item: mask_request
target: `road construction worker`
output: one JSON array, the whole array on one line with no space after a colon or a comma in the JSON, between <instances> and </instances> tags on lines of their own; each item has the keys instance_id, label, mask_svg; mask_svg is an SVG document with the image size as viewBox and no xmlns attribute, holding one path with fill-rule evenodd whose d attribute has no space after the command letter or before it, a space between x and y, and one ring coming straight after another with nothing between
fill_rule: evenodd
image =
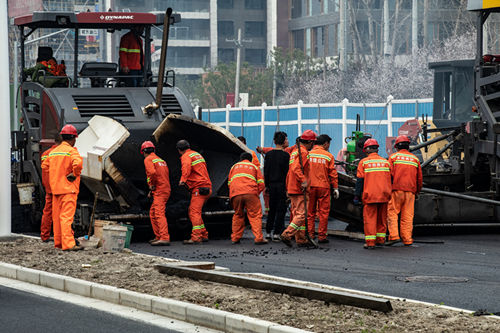
<instances>
[{"instance_id":1,"label":"road construction worker","mask_svg":"<svg viewBox=\"0 0 500 333\"><path fill-rule=\"evenodd\" d=\"M307 217L305 213L306 208L305 206L308 194L307 191L309 184L309 151L312 147L316 139L316 134L311 130L307 130L300 136L297 152L297 156L289 167L287 178L287 192L291 202L291 210L293 218L289 225L281 235L280 238L286 245L291 247L291 237L294 235L298 246L307 246L308 242L305 235L306 229L305 225Z\"/></svg>"},{"instance_id":2,"label":"road construction worker","mask_svg":"<svg viewBox=\"0 0 500 333\"><path fill-rule=\"evenodd\" d=\"M266 238L279 241L279 235L284 231L284 223L287 207L286 184L286 178L289 168L289 163L290 155L283 150L288 146L288 138L285 132L279 131L275 133L273 138L276 148L270 151L265 154L264 170L264 174L266 189L269 194L269 210L266 225Z\"/></svg>"},{"instance_id":3,"label":"road construction worker","mask_svg":"<svg viewBox=\"0 0 500 333\"><path fill-rule=\"evenodd\" d=\"M208 241L208 233L205 227L202 217L202 210L203 206L210 196L212 192L212 184L210 180L205 160L202 155L195 151L190 149L190 145L188 141L184 140L177 141L176 147L181 157L181 163L182 173L179 186L186 186L191 194L191 199L188 214L192 224L192 231L190 240L184 240L184 244L199 244L203 241Z\"/></svg>"},{"instance_id":4,"label":"road construction worker","mask_svg":"<svg viewBox=\"0 0 500 333\"><path fill-rule=\"evenodd\" d=\"M261 167L260 161L259 160L255 152L256 151L251 150L252 159L251 162L259 168ZM247 145L246 138L243 136L239 136L238 139L243 143L246 145Z\"/></svg>"},{"instance_id":5,"label":"road construction worker","mask_svg":"<svg viewBox=\"0 0 500 333\"><path fill-rule=\"evenodd\" d=\"M166 162L155 154L155 145L150 141L145 141L141 146L141 152L144 156L144 162L148 185L150 192L148 196L152 195L153 201L150 210L150 218L155 238L149 242L154 246L166 246L170 245L170 237L168 231L168 225L165 213L165 208L171 192L169 177L169 170Z\"/></svg>"},{"instance_id":6,"label":"road construction worker","mask_svg":"<svg viewBox=\"0 0 500 333\"><path fill-rule=\"evenodd\" d=\"M143 44L141 36L144 30L144 26L134 26L130 31L121 37L119 49L119 64L121 73L130 76L124 80L127 87L128 86L135 87L142 86L143 79L142 74L143 76L144 59Z\"/></svg>"},{"instance_id":7,"label":"road construction worker","mask_svg":"<svg viewBox=\"0 0 500 333\"><path fill-rule=\"evenodd\" d=\"M358 199L362 195L365 241L364 249L374 249L376 245L383 245L385 241L387 226L387 208L391 195L392 190L390 165L387 160L378 155L379 144L376 140L370 138L365 141L363 150L368 156L364 158L359 162L357 172L357 179L355 197L355 203Z\"/></svg>"},{"instance_id":8,"label":"road construction worker","mask_svg":"<svg viewBox=\"0 0 500 333\"><path fill-rule=\"evenodd\" d=\"M72 228L72 224L76 208L77 197L79 192L80 176L83 165L83 161L77 150L74 146L78 135L74 126L68 124L63 127L60 133L62 137L63 142L52 150L42 164L42 170L48 171L50 188L53 195L52 218L53 216L54 246L63 250L81 250L82 248L76 245Z\"/></svg>"},{"instance_id":9,"label":"road construction worker","mask_svg":"<svg viewBox=\"0 0 500 333\"><path fill-rule=\"evenodd\" d=\"M388 205L388 219L389 239L386 245L391 245L400 241L400 236L405 246L410 246L413 242L412 235L413 225L415 196L421 191L423 179L422 172L419 160L415 155L409 152L410 141L407 136L404 135L396 137L395 146L398 151L389 157L389 162L391 166L392 182L392 191L391 198ZM398 234L398 214L401 213L400 230Z\"/></svg>"},{"instance_id":10,"label":"road construction worker","mask_svg":"<svg viewBox=\"0 0 500 333\"><path fill-rule=\"evenodd\" d=\"M252 163L251 164L252 156L250 153L243 152L240 157L240 162L236 163L231 169L228 178L228 183L231 203L235 211L232 221L232 230L231 239L233 244L238 244L243 234L245 225L245 208L251 227L251 229L255 237L255 245L267 244L267 241L263 239L262 228L262 209L259 197L260 194L265 188L263 176L259 168Z\"/></svg>"},{"instance_id":11,"label":"road construction worker","mask_svg":"<svg viewBox=\"0 0 500 333\"><path fill-rule=\"evenodd\" d=\"M42 216L40 229L41 233L41 239L43 242L47 242L50 240L50 236L52 229L52 192L50 186L49 176L48 169L42 169L42 183L44 187L46 195L45 196L45 203ZM48 149L43 152L41 156L41 162L43 163L48 157L51 151L60 144L62 140L60 134L57 134L54 139L55 143Z\"/></svg>"},{"instance_id":12,"label":"road construction worker","mask_svg":"<svg viewBox=\"0 0 500 333\"><path fill-rule=\"evenodd\" d=\"M328 243L327 234L328 220L331 202L331 188L333 189L334 199L339 199L338 180L338 175L335 166L335 160L332 154L328 152L332 138L324 134L318 136L314 147L309 153L309 167L310 181L308 211L308 231L311 238L315 238L315 222L316 212L318 211L319 222L318 233L318 243Z\"/></svg>"}]
</instances>

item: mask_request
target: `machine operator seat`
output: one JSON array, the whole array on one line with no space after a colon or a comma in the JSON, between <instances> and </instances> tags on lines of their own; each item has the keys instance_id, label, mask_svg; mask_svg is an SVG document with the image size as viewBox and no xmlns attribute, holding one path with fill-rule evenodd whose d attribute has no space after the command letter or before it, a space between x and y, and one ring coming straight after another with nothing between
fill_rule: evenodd
<instances>
[{"instance_id":1,"label":"machine operator seat","mask_svg":"<svg viewBox=\"0 0 500 333\"><path fill-rule=\"evenodd\" d=\"M108 79L113 78L117 75L118 66L116 63L102 62L88 62L84 63L80 71L80 77L85 78L89 78L91 82L91 87L104 87Z\"/></svg>"}]
</instances>

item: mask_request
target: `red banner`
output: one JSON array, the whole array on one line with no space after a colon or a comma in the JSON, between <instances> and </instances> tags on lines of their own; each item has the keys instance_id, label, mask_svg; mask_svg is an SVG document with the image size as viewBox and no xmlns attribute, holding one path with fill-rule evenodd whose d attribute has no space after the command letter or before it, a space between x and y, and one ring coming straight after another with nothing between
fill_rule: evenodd
<instances>
[{"instance_id":1,"label":"red banner","mask_svg":"<svg viewBox=\"0 0 500 333\"><path fill-rule=\"evenodd\" d=\"M25 15L29 15L35 11L40 11L43 9L42 4L43 0L8 0L8 11L9 17L16 17Z\"/></svg>"}]
</instances>

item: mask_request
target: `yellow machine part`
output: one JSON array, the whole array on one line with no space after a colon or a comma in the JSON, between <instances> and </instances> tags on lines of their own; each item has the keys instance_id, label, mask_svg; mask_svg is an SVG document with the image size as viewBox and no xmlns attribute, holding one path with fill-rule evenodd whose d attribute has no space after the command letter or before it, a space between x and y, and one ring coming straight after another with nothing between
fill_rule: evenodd
<instances>
[{"instance_id":1,"label":"yellow machine part","mask_svg":"<svg viewBox=\"0 0 500 333\"><path fill-rule=\"evenodd\" d=\"M449 141L444 140L439 142L432 144L427 147L427 152L425 152L425 147L420 149L424 162L425 161L433 155L440 149L444 147L448 142ZM442 135L444 133L438 132L432 132L434 133L429 133L429 138L428 136L427 140L435 139L434 138ZM441 155L443 159L448 159L450 155L450 149L449 149ZM435 124L430 120L431 121L427 121L428 128L431 129L436 128ZM423 123L420 119L419 122L422 128L423 127ZM418 143L422 143L420 141L420 139Z\"/></svg>"},{"instance_id":2,"label":"yellow machine part","mask_svg":"<svg viewBox=\"0 0 500 333\"><path fill-rule=\"evenodd\" d=\"M500 8L500 1L498 0L469 0L467 9L473 11L488 9Z\"/></svg>"}]
</instances>

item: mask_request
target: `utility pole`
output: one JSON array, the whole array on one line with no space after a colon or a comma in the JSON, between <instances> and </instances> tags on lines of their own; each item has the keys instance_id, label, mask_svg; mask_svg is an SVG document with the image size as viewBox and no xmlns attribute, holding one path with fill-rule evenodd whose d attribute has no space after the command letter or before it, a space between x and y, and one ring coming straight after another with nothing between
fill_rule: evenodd
<instances>
[{"instance_id":1,"label":"utility pole","mask_svg":"<svg viewBox=\"0 0 500 333\"><path fill-rule=\"evenodd\" d=\"M383 15L383 41L384 45L383 50L384 54L384 58L388 57L390 53L389 48L389 33L390 29L389 24L390 24L389 13L389 0L384 0Z\"/></svg>"},{"instance_id":2,"label":"utility pole","mask_svg":"<svg viewBox=\"0 0 500 333\"><path fill-rule=\"evenodd\" d=\"M340 55L339 66L342 71L346 71L347 67L347 51L346 47L347 41L346 42L347 26L347 0L340 0Z\"/></svg>"},{"instance_id":3,"label":"utility pole","mask_svg":"<svg viewBox=\"0 0 500 333\"><path fill-rule=\"evenodd\" d=\"M236 40L232 40L226 39L227 42L234 42L236 46L237 50L236 61L236 66L235 87L235 107L239 107L239 92L240 78L241 56L241 49L243 46L242 42L252 42L252 40L242 40L241 37L241 28L238 28L237 38Z\"/></svg>"},{"instance_id":4,"label":"utility pole","mask_svg":"<svg viewBox=\"0 0 500 333\"><path fill-rule=\"evenodd\" d=\"M11 236L11 195L10 186L11 172L10 165L11 161L10 140L10 112L2 112L0 119L0 157L0 185L3 190L0 193L0 238ZM3 47L0 51L0 76L2 79L0 83L0 98L4 110L10 110L9 63L9 52L8 47ZM0 20L0 43L5 46L9 45L8 34L8 26L7 1L0 1L0 13L2 13Z\"/></svg>"},{"instance_id":5,"label":"utility pole","mask_svg":"<svg viewBox=\"0 0 500 333\"><path fill-rule=\"evenodd\" d=\"M418 0L413 0L412 7L412 55L415 59L418 49Z\"/></svg>"}]
</instances>

